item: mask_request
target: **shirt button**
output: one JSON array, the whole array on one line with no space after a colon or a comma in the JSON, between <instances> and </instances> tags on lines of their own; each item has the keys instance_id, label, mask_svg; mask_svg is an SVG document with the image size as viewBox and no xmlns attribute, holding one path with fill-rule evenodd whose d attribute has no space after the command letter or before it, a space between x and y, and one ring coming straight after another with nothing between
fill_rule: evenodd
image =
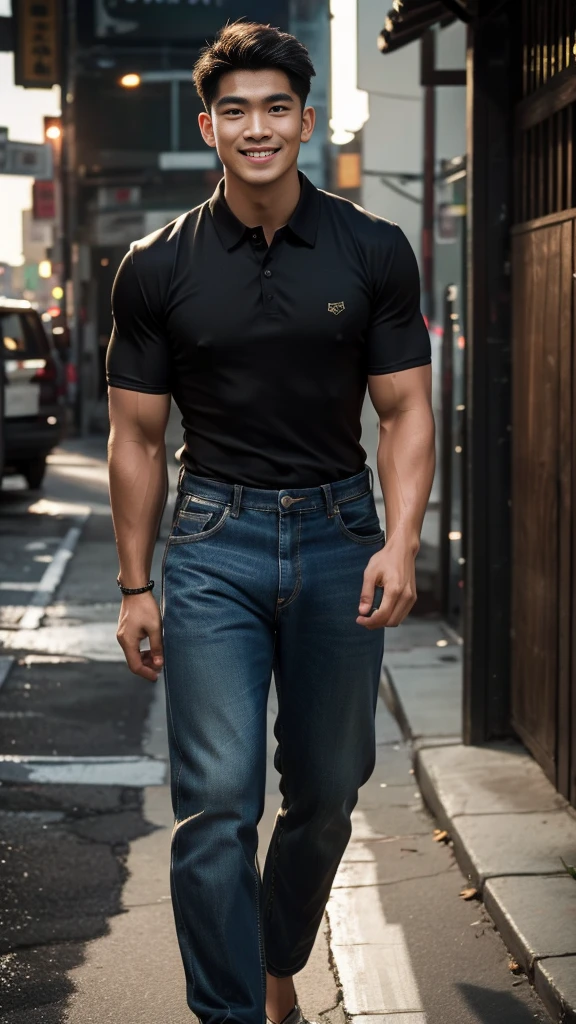
<instances>
[{"instance_id":1,"label":"shirt button","mask_svg":"<svg viewBox=\"0 0 576 1024\"><path fill-rule=\"evenodd\" d=\"M274 297L273 295L269 294L266 297L267 301L272 301Z\"/></svg>"},{"instance_id":2,"label":"shirt button","mask_svg":"<svg viewBox=\"0 0 576 1024\"><path fill-rule=\"evenodd\" d=\"M253 239L256 240L258 239L258 235L257 233L253 233L252 236Z\"/></svg>"},{"instance_id":3,"label":"shirt button","mask_svg":"<svg viewBox=\"0 0 576 1024\"><path fill-rule=\"evenodd\" d=\"M272 272L268 269L264 271L264 276L268 278L269 278L272 276Z\"/></svg>"}]
</instances>

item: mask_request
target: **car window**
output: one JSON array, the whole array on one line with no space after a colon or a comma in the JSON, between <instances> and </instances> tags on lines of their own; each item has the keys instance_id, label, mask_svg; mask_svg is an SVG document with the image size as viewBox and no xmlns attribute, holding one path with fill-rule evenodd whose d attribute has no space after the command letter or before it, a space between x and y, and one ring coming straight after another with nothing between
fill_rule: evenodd
<instances>
[{"instance_id":1,"label":"car window","mask_svg":"<svg viewBox=\"0 0 576 1024\"><path fill-rule=\"evenodd\" d=\"M46 356L47 344L40 324L36 322L34 314L15 312L0 312L0 336L2 340L1 350L4 357L8 359L32 359Z\"/></svg>"}]
</instances>

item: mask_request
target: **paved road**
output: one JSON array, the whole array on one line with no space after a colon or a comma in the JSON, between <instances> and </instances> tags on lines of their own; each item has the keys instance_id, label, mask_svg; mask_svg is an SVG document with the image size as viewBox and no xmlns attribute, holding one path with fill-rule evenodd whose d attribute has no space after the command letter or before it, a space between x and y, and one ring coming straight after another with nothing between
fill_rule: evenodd
<instances>
[{"instance_id":1,"label":"paved road","mask_svg":"<svg viewBox=\"0 0 576 1024\"><path fill-rule=\"evenodd\" d=\"M166 742L161 689L132 677L123 664L113 635L118 607L112 527L107 502L104 439L69 443L53 457L42 502L18 489L0 493L0 578L14 587L0 590L0 636L15 662L0 692L0 754L44 759L28 764L26 781L8 782L6 761L0 797L0 1019L1 1024L181 1024L192 1020L185 1004L182 975L173 932L167 871L171 815L164 773ZM347 1012L368 1024L526 1024L548 1020L524 980L509 973L507 952L479 904L462 902L458 894L464 883L449 848L432 840L434 823L424 809L410 770L409 753L383 704L378 709L378 764L355 813L353 839L337 878L328 916L309 965L297 981L305 1010L328 1024L345 1024L342 993ZM18 617L81 505L92 509L75 554L39 628L18 630ZM271 768L261 838L266 844L278 801L275 774ZM167 529L167 512L155 558L156 579ZM154 786L133 784L159 768ZM389 631L387 644L401 644L401 631ZM180 444L177 428L169 445L172 451ZM426 623L432 637L438 635L438 624ZM169 462L173 486L176 466Z\"/></svg>"}]
</instances>

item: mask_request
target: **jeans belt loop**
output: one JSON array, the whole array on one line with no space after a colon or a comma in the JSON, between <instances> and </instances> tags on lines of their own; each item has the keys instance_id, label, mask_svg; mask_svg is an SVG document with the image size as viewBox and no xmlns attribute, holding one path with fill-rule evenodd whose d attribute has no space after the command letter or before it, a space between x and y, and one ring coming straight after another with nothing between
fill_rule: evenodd
<instances>
[{"instance_id":1,"label":"jeans belt loop","mask_svg":"<svg viewBox=\"0 0 576 1024\"><path fill-rule=\"evenodd\" d=\"M327 511L328 518L332 518L335 514L334 509L334 505L331 484L325 484L320 486L323 492L326 503Z\"/></svg>"},{"instance_id":2,"label":"jeans belt loop","mask_svg":"<svg viewBox=\"0 0 576 1024\"><path fill-rule=\"evenodd\" d=\"M234 484L234 494L231 515L232 518L238 518L240 513L240 509L243 489L242 485Z\"/></svg>"}]
</instances>

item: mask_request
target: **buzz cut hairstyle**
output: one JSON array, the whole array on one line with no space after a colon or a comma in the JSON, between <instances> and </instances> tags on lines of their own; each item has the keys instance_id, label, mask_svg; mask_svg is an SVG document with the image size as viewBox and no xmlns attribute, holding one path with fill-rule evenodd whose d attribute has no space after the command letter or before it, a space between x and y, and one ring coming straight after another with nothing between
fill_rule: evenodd
<instances>
[{"instance_id":1,"label":"buzz cut hairstyle","mask_svg":"<svg viewBox=\"0 0 576 1024\"><path fill-rule=\"evenodd\" d=\"M225 25L219 32L212 43L203 48L193 70L193 82L208 114L217 95L220 78L226 73L238 70L258 71L272 69L283 71L287 76L292 90L299 98L304 109L310 89L311 79L315 71L307 49L296 37L269 25L239 20Z\"/></svg>"}]
</instances>

